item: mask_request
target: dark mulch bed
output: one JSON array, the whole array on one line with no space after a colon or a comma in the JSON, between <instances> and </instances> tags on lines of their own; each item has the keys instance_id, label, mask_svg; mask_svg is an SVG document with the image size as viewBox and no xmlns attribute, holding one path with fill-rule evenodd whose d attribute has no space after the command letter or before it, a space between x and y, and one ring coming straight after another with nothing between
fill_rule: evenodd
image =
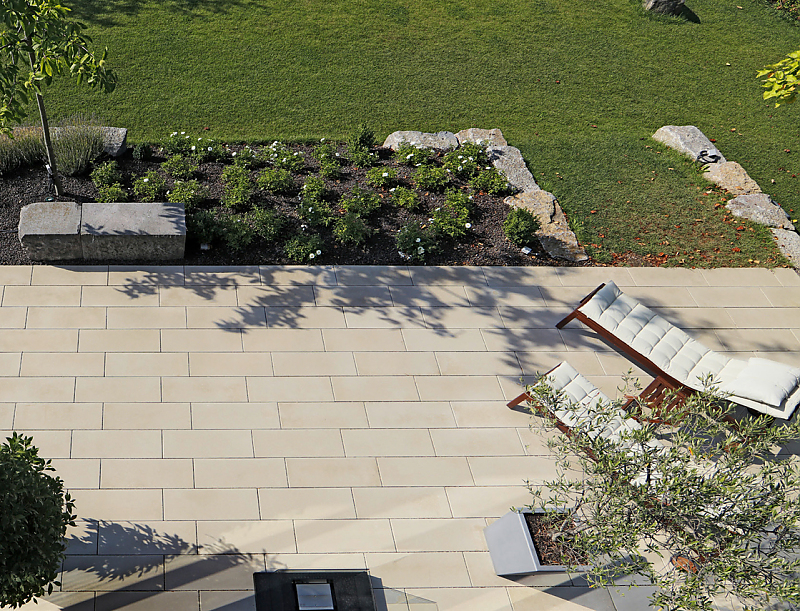
<instances>
[{"instance_id":1,"label":"dark mulch bed","mask_svg":"<svg viewBox=\"0 0 800 611\"><path fill-rule=\"evenodd\" d=\"M553 540L552 534L557 531L557 527L542 513L524 513L525 518L540 562L544 566L560 565L564 564L564 556L572 557L572 561L578 565L585 564L589 561L586 557L574 550L564 548L558 539ZM570 517L570 527L573 525Z\"/></svg>"},{"instance_id":2,"label":"dark mulch bed","mask_svg":"<svg viewBox=\"0 0 800 611\"><path fill-rule=\"evenodd\" d=\"M550 258L538 244L532 244L533 251L526 255L504 237L502 223L509 209L502 197L474 194L474 212L471 217L472 228L466 237L458 241L443 241L439 251L428 257L426 265L550 266L576 265ZM202 250L190 233L184 260L166 263L196 265L291 264L283 249L284 240L302 230L296 211L299 189L306 177L318 173L319 167L312 154L313 146L295 144L292 149L303 151L307 166L301 175L295 175L298 191L284 197L258 192L253 203L283 214L288 219L279 239L271 242L258 238L242 252L231 251L223 243L215 244L208 250ZM413 212L388 204L369 217L369 224L376 231L362 247L343 245L334 240L330 231L319 231L323 241L323 255L315 260L314 264L365 265L400 265L413 264L401 258L395 243L396 232L411 219L424 222L444 199L444 194L420 192L424 202L420 210ZM44 168L26 168L0 179L0 264L31 264L18 240L16 231L21 206L53 197ZM225 162L201 163L197 179L211 189L212 200L201 205L202 208L215 208L223 215L231 212L219 203L222 192L221 176ZM117 160L126 179L125 186L130 188L134 178L158 169L166 157L156 149L156 156L146 161L135 161L130 150ZM65 195L56 199L83 203L96 201L97 191L88 175L62 178ZM357 185L368 189L364 181L366 170L344 165L340 179L325 181L329 190L336 195L331 198L334 210L339 196ZM401 186L414 187L411 179L412 169L392 161L392 151L378 148L379 165L396 168ZM377 189L373 189L388 202L390 193ZM466 182L454 181L453 186L467 188ZM174 182L162 171L170 188ZM101 261L108 264L133 262ZM345 146L338 147L344 157ZM255 179L258 169L251 172ZM87 261L74 261L83 265Z\"/></svg>"}]
</instances>

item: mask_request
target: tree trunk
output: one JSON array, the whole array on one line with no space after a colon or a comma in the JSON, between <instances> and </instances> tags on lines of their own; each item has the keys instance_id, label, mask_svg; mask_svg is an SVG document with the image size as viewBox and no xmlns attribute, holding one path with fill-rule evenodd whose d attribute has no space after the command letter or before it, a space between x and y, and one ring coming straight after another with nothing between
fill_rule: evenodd
<instances>
[{"instance_id":1,"label":"tree trunk","mask_svg":"<svg viewBox=\"0 0 800 611\"><path fill-rule=\"evenodd\" d=\"M43 99L43 97L37 91L36 98L43 130L43 134L48 166L50 175L53 182L56 196L61 196L63 192L59 175L58 175L55 156L50 135L49 125ZM29 54L31 68L35 70L35 57L32 51Z\"/></svg>"}]
</instances>

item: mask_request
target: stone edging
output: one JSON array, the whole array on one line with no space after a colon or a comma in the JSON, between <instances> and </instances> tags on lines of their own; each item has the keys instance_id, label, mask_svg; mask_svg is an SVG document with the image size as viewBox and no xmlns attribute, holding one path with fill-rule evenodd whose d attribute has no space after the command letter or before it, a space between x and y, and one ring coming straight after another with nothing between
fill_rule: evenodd
<instances>
[{"instance_id":1,"label":"stone edging","mask_svg":"<svg viewBox=\"0 0 800 611\"><path fill-rule=\"evenodd\" d=\"M727 160L708 138L695 126L674 126L668 125L660 128L653 134L652 138L690 157L697 162L707 166L704 177L730 193L734 197L726 203L726 208L734 215L769 227L780 251L790 260L795 268L800 268L800 237L786 212L768 195L762 192L761 187L751 178L740 164Z\"/></svg>"},{"instance_id":2,"label":"stone edging","mask_svg":"<svg viewBox=\"0 0 800 611\"><path fill-rule=\"evenodd\" d=\"M469 128L456 133L449 132L425 133L417 131L396 131L389 135L383 143L383 147L395 150L404 142L422 148L429 148L437 150L448 150L456 148L463 143L468 142L487 145L487 154L494 167L503 172L511 185L520 192L506 198L504 202L514 207L527 209L539 218L541 227L537 234L541 244L550 256L575 262L584 261L588 259L584 249L578 244L576 236L569 227L564 213L553 194L541 189L528 169L519 149L509 146L500 129L489 129Z\"/></svg>"}]
</instances>

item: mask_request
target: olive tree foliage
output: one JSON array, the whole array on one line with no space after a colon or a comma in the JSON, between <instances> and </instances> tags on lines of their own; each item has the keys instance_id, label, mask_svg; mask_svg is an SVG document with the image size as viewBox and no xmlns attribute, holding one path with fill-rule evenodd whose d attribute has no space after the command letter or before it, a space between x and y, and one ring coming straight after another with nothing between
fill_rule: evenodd
<instances>
[{"instance_id":1,"label":"olive tree foliage","mask_svg":"<svg viewBox=\"0 0 800 611\"><path fill-rule=\"evenodd\" d=\"M51 592L58 576L64 554L64 538L68 524L74 526L74 504L69 494L64 492L62 479L48 474L54 470L47 461L39 457L30 437L23 437L15 433L0 446L0 606L19 607L35 597Z\"/></svg>"},{"instance_id":2,"label":"olive tree foliage","mask_svg":"<svg viewBox=\"0 0 800 611\"><path fill-rule=\"evenodd\" d=\"M800 84L800 49L788 54L786 58L775 64L767 66L757 73L757 77L764 80L763 87L767 90L762 93L765 100L776 99L775 107L779 107L781 103L791 104L795 101L797 94L797 89Z\"/></svg>"},{"instance_id":3,"label":"olive tree foliage","mask_svg":"<svg viewBox=\"0 0 800 611\"><path fill-rule=\"evenodd\" d=\"M56 75L68 75L92 87L98 87L107 93L113 91L116 85L116 75L105 66L107 48L99 58L87 47L92 40L83 33L85 25L67 18L69 9L52 0L3 0L0 4L0 134L11 134L11 124L21 122L26 116L29 103L35 99L40 113L49 166L53 176L57 195L61 189L54 158L47 117L42 96L42 87L49 86Z\"/></svg>"},{"instance_id":4,"label":"olive tree foliage","mask_svg":"<svg viewBox=\"0 0 800 611\"><path fill-rule=\"evenodd\" d=\"M747 609L765 609L777 602L800 604L800 473L796 456L774 451L800 439L800 424L775 424L767 417L745 419L737 424L724 421L731 410L712 387L691 397L684 406L670 412L670 424L658 420L637 404L627 410L643 425L610 441L604 433L620 414L620 403L599 406L587 424L548 438L558 462L557 478L540 486L528 485L534 497L531 506L553 511L567 509L574 518L552 536L573 551L564 555L564 564L575 567L572 558L583 558L592 568L588 578L598 585L609 585L622 576L640 575L657 587L651 603L666 610L711 610L714 597L734 597ZM586 408L571 403L542 382L528 389L534 399L528 408L540 414L531 425L546 431L557 424L551 414L560 408L579 416Z\"/></svg>"}]
</instances>

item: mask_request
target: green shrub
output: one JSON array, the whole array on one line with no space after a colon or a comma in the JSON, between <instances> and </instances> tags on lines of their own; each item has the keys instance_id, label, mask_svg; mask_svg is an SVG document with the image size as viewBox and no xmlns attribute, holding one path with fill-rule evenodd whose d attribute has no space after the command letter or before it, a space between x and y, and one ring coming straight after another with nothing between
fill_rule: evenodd
<instances>
[{"instance_id":1,"label":"green shrub","mask_svg":"<svg viewBox=\"0 0 800 611\"><path fill-rule=\"evenodd\" d=\"M164 171L172 177L176 179L186 180L190 179L199 168L199 164L196 158L183 156L182 154L176 154L169 157L161 166Z\"/></svg>"},{"instance_id":2,"label":"green shrub","mask_svg":"<svg viewBox=\"0 0 800 611\"><path fill-rule=\"evenodd\" d=\"M260 152L264 162L270 164L275 167L285 169L295 173L299 172L304 168L305 162L303 154L299 152L293 152L282 143L276 141L264 149Z\"/></svg>"},{"instance_id":3,"label":"green shrub","mask_svg":"<svg viewBox=\"0 0 800 611\"><path fill-rule=\"evenodd\" d=\"M261 171L257 178L256 183L259 188L266 191L277 194L289 193L295 189L295 184L291 172L285 169L272 167L274 168L266 168Z\"/></svg>"},{"instance_id":4,"label":"green shrub","mask_svg":"<svg viewBox=\"0 0 800 611\"><path fill-rule=\"evenodd\" d=\"M327 190L324 182L320 177L311 176L306 179L301 190L301 194L302 200L308 203L311 202L323 202L327 194Z\"/></svg>"},{"instance_id":5,"label":"green shrub","mask_svg":"<svg viewBox=\"0 0 800 611\"><path fill-rule=\"evenodd\" d=\"M348 212L337 220L334 226L333 233L336 239L343 244L349 244L360 245L368 239L373 232L366 224L361 217L352 212Z\"/></svg>"},{"instance_id":6,"label":"green shrub","mask_svg":"<svg viewBox=\"0 0 800 611\"><path fill-rule=\"evenodd\" d=\"M446 206L455 207L459 207L467 209L471 213L473 212L474 208L473 196L459 189L452 188L446 191L445 202Z\"/></svg>"},{"instance_id":7,"label":"green shrub","mask_svg":"<svg viewBox=\"0 0 800 611\"><path fill-rule=\"evenodd\" d=\"M396 182L397 178L397 172L393 168L383 167L376 167L369 170L366 174L366 181L371 187L386 189Z\"/></svg>"},{"instance_id":8,"label":"green shrub","mask_svg":"<svg viewBox=\"0 0 800 611\"><path fill-rule=\"evenodd\" d=\"M411 210L416 210L421 205L421 200L415 191L404 187L398 187L390 189L391 195L391 200L394 205Z\"/></svg>"},{"instance_id":9,"label":"green shrub","mask_svg":"<svg viewBox=\"0 0 800 611\"><path fill-rule=\"evenodd\" d=\"M419 189L437 192L441 192L450 181L449 175L446 169L442 167L428 166L421 166L414 172L414 182Z\"/></svg>"},{"instance_id":10,"label":"green shrub","mask_svg":"<svg viewBox=\"0 0 800 611\"><path fill-rule=\"evenodd\" d=\"M104 187L108 187L112 185L122 183L123 177L117 162L112 160L103 163L94 169L90 176L93 183L98 190Z\"/></svg>"},{"instance_id":11,"label":"green shrub","mask_svg":"<svg viewBox=\"0 0 800 611\"><path fill-rule=\"evenodd\" d=\"M340 155L337 151L334 143L324 142L324 139L314 150L314 156L320 164L320 174L324 177L330 179L335 179L341 175Z\"/></svg>"},{"instance_id":12,"label":"green shrub","mask_svg":"<svg viewBox=\"0 0 800 611\"><path fill-rule=\"evenodd\" d=\"M366 124L362 123L352 132L347 141L347 155L353 165L357 167L363 168L372 166L377 160L377 155L369 150L375 145L375 136L374 131L368 128Z\"/></svg>"},{"instance_id":13,"label":"green shrub","mask_svg":"<svg viewBox=\"0 0 800 611\"><path fill-rule=\"evenodd\" d=\"M240 165L248 169L251 169L260 163L260 161L257 155L248 145L238 151L231 152L235 165Z\"/></svg>"},{"instance_id":14,"label":"green shrub","mask_svg":"<svg viewBox=\"0 0 800 611\"><path fill-rule=\"evenodd\" d=\"M249 215L249 219L256 234L267 241L274 241L279 235L284 223L283 218L274 212L256 207Z\"/></svg>"},{"instance_id":15,"label":"green shrub","mask_svg":"<svg viewBox=\"0 0 800 611\"><path fill-rule=\"evenodd\" d=\"M192 154L191 146L196 146L191 136L184 131L180 132L176 131L171 133L167 140L162 143L162 147L167 155L184 154Z\"/></svg>"},{"instance_id":16,"label":"green shrub","mask_svg":"<svg viewBox=\"0 0 800 611\"><path fill-rule=\"evenodd\" d=\"M483 170L469 182L474 191L486 193L490 195L497 196L511 193L513 189L505 177L495 168L491 167Z\"/></svg>"},{"instance_id":17,"label":"green shrub","mask_svg":"<svg viewBox=\"0 0 800 611\"><path fill-rule=\"evenodd\" d=\"M189 148L188 153L195 157L199 163L211 162L226 158L228 154L227 149L222 145L216 142L212 139L205 139L198 137L194 143Z\"/></svg>"},{"instance_id":18,"label":"green shrub","mask_svg":"<svg viewBox=\"0 0 800 611\"><path fill-rule=\"evenodd\" d=\"M202 244L211 244L221 238L223 233L223 228L217 220L214 211L210 210L198 210L186 215L187 237L196 241Z\"/></svg>"},{"instance_id":19,"label":"green shrub","mask_svg":"<svg viewBox=\"0 0 800 611\"><path fill-rule=\"evenodd\" d=\"M444 204L434 210L432 217L431 225L436 234L446 236L453 239L462 238L471 227L469 220L469 208L459 201L454 197L446 199ZM450 191L448 195L454 192Z\"/></svg>"},{"instance_id":20,"label":"green shrub","mask_svg":"<svg viewBox=\"0 0 800 611\"><path fill-rule=\"evenodd\" d=\"M234 214L224 217L221 223L222 233L222 238L227 246L233 251L238 252L242 251L250 245L255 237L255 233L250 225L248 216L240 214Z\"/></svg>"},{"instance_id":21,"label":"green shrub","mask_svg":"<svg viewBox=\"0 0 800 611\"><path fill-rule=\"evenodd\" d=\"M514 208L509 213L503 223L503 229L506 236L512 243L520 247L532 244L537 240L536 233L540 228L540 223L537 217L525 208Z\"/></svg>"},{"instance_id":22,"label":"green shrub","mask_svg":"<svg viewBox=\"0 0 800 611\"><path fill-rule=\"evenodd\" d=\"M443 162L443 166L447 169L454 175L460 178L469 178L473 176L487 163L485 149L484 147L471 143L466 143L459 148L445 154Z\"/></svg>"},{"instance_id":23,"label":"green shrub","mask_svg":"<svg viewBox=\"0 0 800 611\"><path fill-rule=\"evenodd\" d=\"M285 246L285 252L287 257L292 261L298 263L316 263L322 254L322 243L321 238L317 235L308 235L304 233L296 236L287 242Z\"/></svg>"},{"instance_id":24,"label":"green shrub","mask_svg":"<svg viewBox=\"0 0 800 611\"><path fill-rule=\"evenodd\" d=\"M34 127L21 127L15 129L13 139L5 135L0 135L0 175L6 174L22 167L41 163L45 158L45 150L41 130Z\"/></svg>"},{"instance_id":25,"label":"green shrub","mask_svg":"<svg viewBox=\"0 0 800 611\"><path fill-rule=\"evenodd\" d=\"M374 153L367 149L357 148L359 149L348 149L348 156L352 165L359 168L366 168L375 164L378 160L378 156Z\"/></svg>"},{"instance_id":26,"label":"green shrub","mask_svg":"<svg viewBox=\"0 0 800 611\"><path fill-rule=\"evenodd\" d=\"M97 201L106 203L123 202L127 201L128 197L128 194L121 184L117 183L113 183L115 184L103 186L98 188L98 194Z\"/></svg>"},{"instance_id":27,"label":"green shrub","mask_svg":"<svg viewBox=\"0 0 800 611\"><path fill-rule=\"evenodd\" d=\"M328 226L333 219L333 214L327 203L322 200L315 200L307 201L304 197L296 208L298 216L312 226Z\"/></svg>"},{"instance_id":28,"label":"green shrub","mask_svg":"<svg viewBox=\"0 0 800 611\"><path fill-rule=\"evenodd\" d=\"M51 130L53 148L58 172L67 176L72 176L85 173L92 162L104 152L105 142L104 132L94 119L81 116L76 116L65 121L59 126Z\"/></svg>"},{"instance_id":29,"label":"green shrub","mask_svg":"<svg viewBox=\"0 0 800 611\"><path fill-rule=\"evenodd\" d=\"M247 208L250 203L254 188L247 169L239 164L226 167L223 171L222 176L223 190L222 203L229 208L239 210Z\"/></svg>"},{"instance_id":30,"label":"green shrub","mask_svg":"<svg viewBox=\"0 0 800 611\"><path fill-rule=\"evenodd\" d=\"M0 559L2 566L0 573L0 606L18 607L52 591L60 572L65 549L64 540L68 526L75 526L74 503L69 493L65 493L63 480L49 473L54 471L50 461L40 458L31 438L15 433L0 446L0 545Z\"/></svg>"},{"instance_id":31,"label":"green shrub","mask_svg":"<svg viewBox=\"0 0 800 611\"><path fill-rule=\"evenodd\" d=\"M377 194L363 189L355 185L351 190L350 195L341 199L340 205L346 212L350 212L362 217L367 216L377 210L381 207L381 201Z\"/></svg>"},{"instance_id":32,"label":"green shrub","mask_svg":"<svg viewBox=\"0 0 800 611\"><path fill-rule=\"evenodd\" d=\"M187 212L193 209L200 203L210 198L210 191L206 186L202 185L196 180L183 181L176 181L171 191L167 192L167 200L172 203L183 203Z\"/></svg>"},{"instance_id":33,"label":"green shrub","mask_svg":"<svg viewBox=\"0 0 800 611\"><path fill-rule=\"evenodd\" d=\"M141 161L148 160L152 158L153 154L152 148L149 144L145 143L140 143L135 145L132 152L132 156L134 160Z\"/></svg>"},{"instance_id":34,"label":"green shrub","mask_svg":"<svg viewBox=\"0 0 800 611\"><path fill-rule=\"evenodd\" d=\"M437 250L437 246L436 237L430 229L423 227L418 221L412 221L401 228L396 237L396 244L398 249L398 253L402 259L414 261L424 261L429 255Z\"/></svg>"},{"instance_id":35,"label":"green shrub","mask_svg":"<svg viewBox=\"0 0 800 611\"><path fill-rule=\"evenodd\" d=\"M417 167L427 165L432 162L433 154L432 149L420 148L405 142L401 142L394 154L394 158L397 162L405 165Z\"/></svg>"},{"instance_id":36,"label":"green shrub","mask_svg":"<svg viewBox=\"0 0 800 611\"><path fill-rule=\"evenodd\" d=\"M155 202L163 199L166 191L166 180L156 171L148 171L145 175L138 178L134 181L133 188L134 193L139 201L144 202Z\"/></svg>"}]
</instances>

